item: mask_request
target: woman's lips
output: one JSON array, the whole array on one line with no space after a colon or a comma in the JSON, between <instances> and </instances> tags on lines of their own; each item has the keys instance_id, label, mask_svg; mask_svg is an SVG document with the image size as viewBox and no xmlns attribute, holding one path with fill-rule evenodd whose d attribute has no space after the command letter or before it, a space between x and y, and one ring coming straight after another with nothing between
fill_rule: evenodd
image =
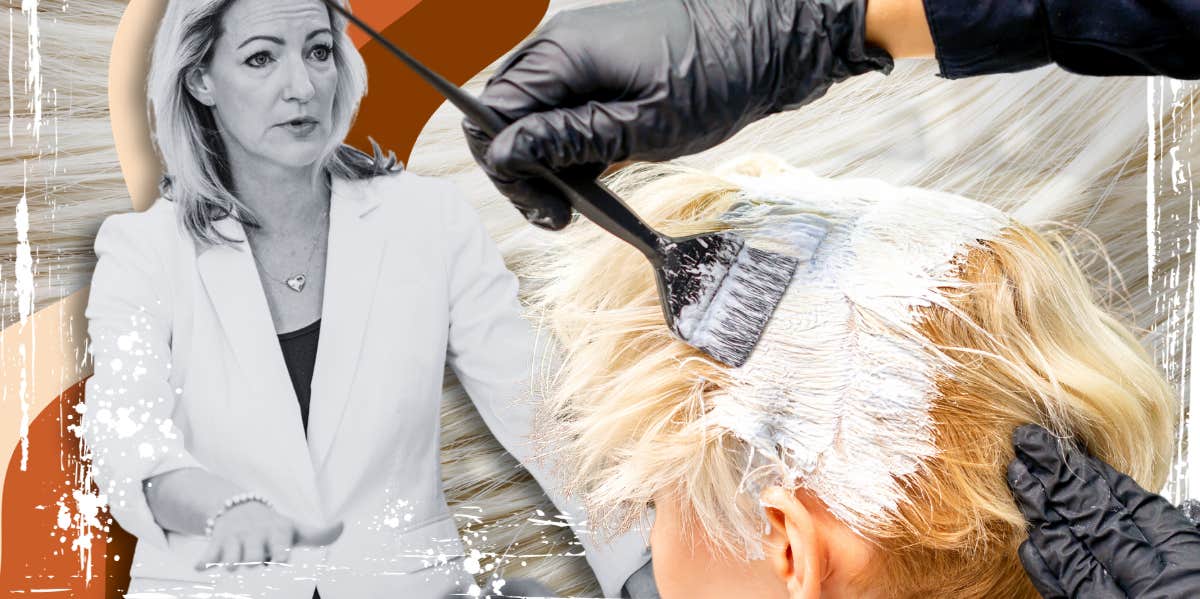
<instances>
[{"instance_id":1,"label":"woman's lips","mask_svg":"<svg viewBox=\"0 0 1200 599\"><path fill-rule=\"evenodd\" d=\"M277 125L297 137L306 137L314 132L319 123L316 119L308 118L301 118L285 122Z\"/></svg>"}]
</instances>

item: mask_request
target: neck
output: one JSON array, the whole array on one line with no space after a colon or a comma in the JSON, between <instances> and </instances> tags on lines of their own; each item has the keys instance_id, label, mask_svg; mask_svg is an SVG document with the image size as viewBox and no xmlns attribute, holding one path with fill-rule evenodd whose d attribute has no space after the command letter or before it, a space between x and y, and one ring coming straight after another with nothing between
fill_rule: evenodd
<instances>
[{"instance_id":1,"label":"neck","mask_svg":"<svg viewBox=\"0 0 1200 599\"><path fill-rule=\"evenodd\" d=\"M284 167L276 164L261 164L264 161L232 160L230 169L235 193L258 217L260 228L253 233L258 237L271 237L292 234L314 222L327 210L330 195L329 182L325 176L313 176L317 165L296 169Z\"/></svg>"}]
</instances>

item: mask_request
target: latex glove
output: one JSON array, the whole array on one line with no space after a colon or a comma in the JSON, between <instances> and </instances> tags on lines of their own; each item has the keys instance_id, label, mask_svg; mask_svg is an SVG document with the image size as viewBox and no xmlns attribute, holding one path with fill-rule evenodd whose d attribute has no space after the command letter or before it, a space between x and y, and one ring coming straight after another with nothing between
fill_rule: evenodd
<instances>
[{"instance_id":1,"label":"latex glove","mask_svg":"<svg viewBox=\"0 0 1200 599\"><path fill-rule=\"evenodd\" d=\"M1076 447L1064 444L1046 430L1031 424L1016 429L1013 438L1017 456L1009 466L1008 481L1030 526L1029 539L1019 548L1019 557L1039 592L1047 599L1083 597L1090 599L1133 598L1144 599L1176 599L1200 596L1200 530L1165 499L1141 488L1131 479Z\"/></svg>"},{"instance_id":2,"label":"latex glove","mask_svg":"<svg viewBox=\"0 0 1200 599\"><path fill-rule=\"evenodd\" d=\"M574 167L574 174L595 178L613 163L629 159L664 160L698 152L717 144L759 118L783 110L798 107L823 95L833 83L863 72L892 69L888 53L865 44L865 0L637 0L559 13L512 55L489 81L480 99L511 123L492 140L467 120L463 122L469 144L480 165L530 222L547 229L561 229L570 221L571 208L549 185L532 179L531 165L540 164L557 171Z\"/></svg>"}]
</instances>

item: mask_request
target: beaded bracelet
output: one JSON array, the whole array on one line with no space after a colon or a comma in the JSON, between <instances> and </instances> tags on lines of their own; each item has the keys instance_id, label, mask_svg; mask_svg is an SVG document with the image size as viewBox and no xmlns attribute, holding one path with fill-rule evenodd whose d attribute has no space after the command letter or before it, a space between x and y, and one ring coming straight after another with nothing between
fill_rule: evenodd
<instances>
[{"instance_id":1,"label":"beaded bracelet","mask_svg":"<svg viewBox=\"0 0 1200 599\"><path fill-rule=\"evenodd\" d=\"M263 504L270 509L274 509L273 504L261 494L250 492L245 492L229 497L215 513L205 521L204 537L211 537L217 520L219 518L231 509L239 505L251 502L258 502Z\"/></svg>"}]
</instances>

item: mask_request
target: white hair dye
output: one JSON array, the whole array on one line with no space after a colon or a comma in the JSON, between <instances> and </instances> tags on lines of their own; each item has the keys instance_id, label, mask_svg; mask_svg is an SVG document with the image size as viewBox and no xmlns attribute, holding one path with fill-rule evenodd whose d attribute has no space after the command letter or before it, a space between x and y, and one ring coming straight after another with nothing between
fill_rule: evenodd
<instances>
[{"instance_id":1,"label":"white hair dye","mask_svg":"<svg viewBox=\"0 0 1200 599\"><path fill-rule=\"evenodd\" d=\"M824 501L834 515L855 530L880 519L905 497L899 481L918 471L935 450L930 409L942 363L919 333L920 308L932 306L951 308L940 290L956 287L955 261L981 242L996 238L1011 219L997 209L958 196L864 179L826 180L801 169L761 178L732 177L747 201L724 217L729 224L748 233L751 243L796 255L801 262L789 288L747 364L731 371L733 384L714 398L708 421L745 441L754 455L746 481L753 486L764 480L807 489Z\"/></svg>"}]
</instances>

